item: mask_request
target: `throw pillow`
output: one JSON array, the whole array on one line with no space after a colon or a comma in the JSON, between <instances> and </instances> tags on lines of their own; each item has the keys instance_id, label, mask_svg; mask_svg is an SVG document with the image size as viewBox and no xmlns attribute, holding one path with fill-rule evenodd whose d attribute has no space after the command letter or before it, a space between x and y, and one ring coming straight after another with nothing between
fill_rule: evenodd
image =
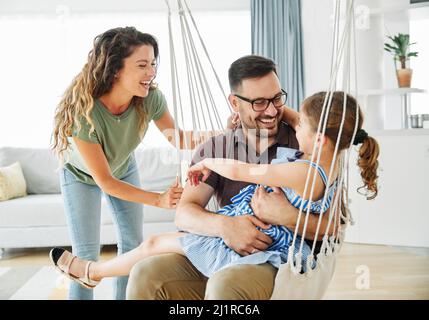
<instances>
[{"instance_id":1,"label":"throw pillow","mask_svg":"<svg viewBox=\"0 0 429 320\"><path fill-rule=\"evenodd\" d=\"M4 147L0 147L0 167L10 165L16 162L20 163L23 172L27 187L27 194L60 194L60 186L58 172L59 163L57 159L49 148L24 148Z\"/></svg>"},{"instance_id":2,"label":"throw pillow","mask_svg":"<svg viewBox=\"0 0 429 320\"><path fill-rule=\"evenodd\" d=\"M11 165L6 167L0 167L0 201L3 201L19 197L26 196L26 182L19 162L16 162Z\"/></svg>"}]
</instances>

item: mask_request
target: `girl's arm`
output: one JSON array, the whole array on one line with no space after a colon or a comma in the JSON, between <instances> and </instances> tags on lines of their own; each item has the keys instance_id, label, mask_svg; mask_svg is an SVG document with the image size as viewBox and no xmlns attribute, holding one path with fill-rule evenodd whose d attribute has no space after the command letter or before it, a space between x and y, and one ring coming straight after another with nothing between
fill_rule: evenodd
<instances>
[{"instance_id":1,"label":"girl's arm","mask_svg":"<svg viewBox=\"0 0 429 320\"><path fill-rule=\"evenodd\" d=\"M296 111L286 106L283 107L283 111L282 120L284 121L288 124L295 130L299 123L299 113Z\"/></svg>"},{"instance_id":2,"label":"girl's arm","mask_svg":"<svg viewBox=\"0 0 429 320\"><path fill-rule=\"evenodd\" d=\"M189 180L192 185L198 185L198 179L201 174L203 175L203 182L209 177L211 170L231 180L238 181L242 181L257 184L261 184L269 186L285 187L289 187L298 191L303 189L309 166L304 163L265 164L251 164L236 160L231 159L207 158L202 161L189 168L188 175Z\"/></svg>"}]
</instances>

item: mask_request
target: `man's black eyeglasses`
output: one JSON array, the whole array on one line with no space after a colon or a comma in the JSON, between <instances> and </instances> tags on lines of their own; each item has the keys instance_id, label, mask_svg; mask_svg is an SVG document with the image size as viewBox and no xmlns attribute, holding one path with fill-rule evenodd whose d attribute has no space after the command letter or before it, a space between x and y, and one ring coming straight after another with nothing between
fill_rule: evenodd
<instances>
[{"instance_id":1,"label":"man's black eyeglasses","mask_svg":"<svg viewBox=\"0 0 429 320\"><path fill-rule=\"evenodd\" d=\"M282 89L281 88L281 93L277 95L270 99L260 98L259 98L252 100L249 99L236 94L233 95L236 96L236 97L251 104L252 105L252 109L256 112L260 112L265 111L268 107L271 102L275 108L280 108L286 103L287 99L287 92Z\"/></svg>"}]
</instances>

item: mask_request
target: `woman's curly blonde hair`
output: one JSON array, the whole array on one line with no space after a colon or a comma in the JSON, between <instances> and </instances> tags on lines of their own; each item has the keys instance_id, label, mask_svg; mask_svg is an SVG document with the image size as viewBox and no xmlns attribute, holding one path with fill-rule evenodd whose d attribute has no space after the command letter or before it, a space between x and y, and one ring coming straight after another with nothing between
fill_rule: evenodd
<instances>
[{"instance_id":1,"label":"woman's curly blonde hair","mask_svg":"<svg viewBox=\"0 0 429 320\"><path fill-rule=\"evenodd\" d=\"M133 27L126 27L111 29L98 36L94 39L94 44L93 48L88 55L88 60L79 74L75 77L70 85L63 94L62 98L57 107L55 113L54 128L52 136L52 150L63 160L63 154L70 146L68 139L72 134L73 130L79 131L81 128L81 120L85 119L90 126L90 135L94 130L94 124L91 118L91 113L95 99L109 92L112 88L115 79L115 75L123 66L124 59L131 55L136 48L141 45L149 45L153 47L155 59L158 59L159 52L157 41L152 35L140 32ZM139 132L142 136L146 130L147 124L145 120L146 114L143 107L143 98L134 96L131 102L132 105L141 107L136 108L139 118ZM154 89L153 85L150 89Z\"/></svg>"}]
</instances>

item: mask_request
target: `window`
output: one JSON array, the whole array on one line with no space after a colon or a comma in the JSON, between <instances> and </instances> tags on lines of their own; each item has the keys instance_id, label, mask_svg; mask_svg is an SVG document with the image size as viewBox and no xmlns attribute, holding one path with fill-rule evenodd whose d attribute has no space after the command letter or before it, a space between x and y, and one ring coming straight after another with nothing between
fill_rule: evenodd
<instances>
[{"instance_id":1,"label":"window","mask_svg":"<svg viewBox=\"0 0 429 320\"><path fill-rule=\"evenodd\" d=\"M134 26L141 31L153 34L158 39L160 47L160 65L156 81L167 98L170 110L173 115L172 102L167 12L137 13L68 14L66 10L56 15L48 14L38 14L6 15L0 16L0 30L9 30L2 33L2 49L0 53L0 69L2 73L0 80L0 146L45 147L49 146L55 108L62 94L73 78L83 67L95 36L111 28L119 26ZM250 23L250 7L249 10L217 11L200 11L193 14L223 86L227 93L229 92L227 71L231 62L242 55L249 54L251 50ZM152 123L142 144L151 145L168 144ZM222 97L216 96L216 101L225 101Z\"/></svg>"}]
</instances>

